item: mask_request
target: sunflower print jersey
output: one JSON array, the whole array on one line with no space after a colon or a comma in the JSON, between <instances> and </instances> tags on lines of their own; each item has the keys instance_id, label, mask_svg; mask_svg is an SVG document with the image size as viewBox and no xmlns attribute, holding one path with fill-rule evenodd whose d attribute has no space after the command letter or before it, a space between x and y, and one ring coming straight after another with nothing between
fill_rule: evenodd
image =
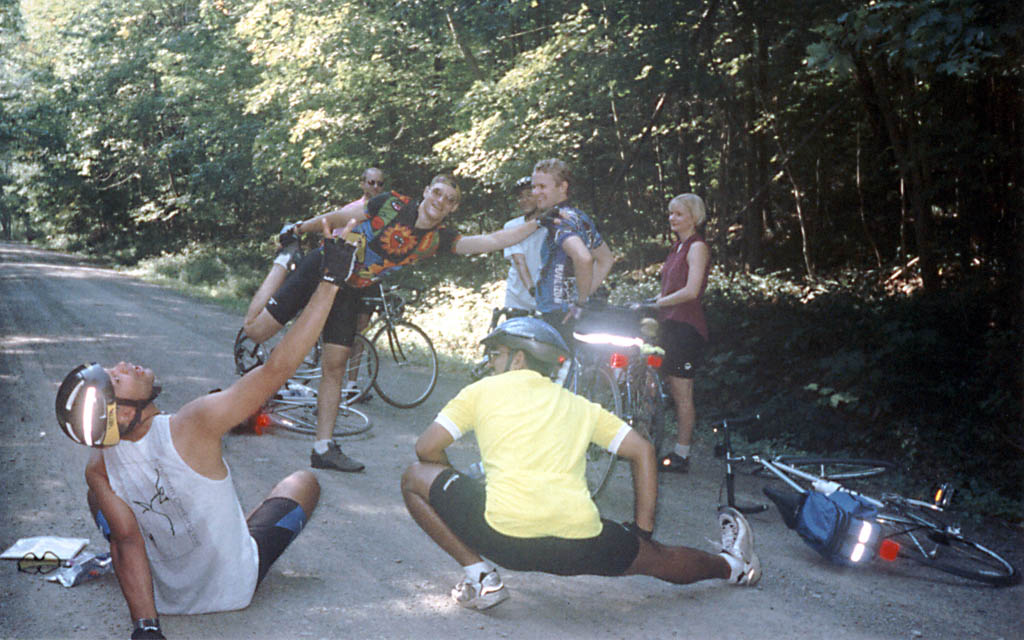
<instances>
[{"instance_id":1,"label":"sunflower print jersey","mask_svg":"<svg viewBox=\"0 0 1024 640\"><path fill-rule=\"evenodd\" d=\"M366 204L367 220L357 225L351 234L361 236L356 239L358 244L356 269L347 281L350 287L359 288L368 286L403 267L442 252L452 252L461 234L444 226L428 229L416 229L415 224L418 213L419 201L411 201L408 197L393 192L377 195Z\"/></svg>"}]
</instances>

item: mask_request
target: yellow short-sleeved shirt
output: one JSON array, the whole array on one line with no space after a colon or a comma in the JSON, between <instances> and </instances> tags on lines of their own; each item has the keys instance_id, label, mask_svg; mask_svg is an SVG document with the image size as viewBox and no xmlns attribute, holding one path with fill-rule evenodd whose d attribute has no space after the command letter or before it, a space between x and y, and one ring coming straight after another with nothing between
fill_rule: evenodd
<instances>
[{"instance_id":1,"label":"yellow short-sleeved shirt","mask_svg":"<svg viewBox=\"0 0 1024 640\"><path fill-rule=\"evenodd\" d=\"M615 452L630 428L622 420L598 405L572 393L532 370L517 370L483 379L466 387L442 409L436 420L457 439L471 431L475 431L487 480L485 518L494 529L506 535L525 538L547 536L570 538L593 537L601 532L600 514L590 497L585 478L585 452L591 442Z\"/></svg>"}]
</instances>

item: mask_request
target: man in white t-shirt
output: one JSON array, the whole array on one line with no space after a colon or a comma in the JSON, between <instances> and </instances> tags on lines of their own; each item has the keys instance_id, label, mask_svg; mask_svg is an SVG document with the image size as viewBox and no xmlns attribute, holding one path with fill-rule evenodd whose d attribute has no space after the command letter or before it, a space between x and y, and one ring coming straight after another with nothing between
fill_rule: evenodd
<instances>
[{"instance_id":1,"label":"man in white t-shirt","mask_svg":"<svg viewBox=\"0 0 1024 640\"><path fill-rule=\"evenodd\" d=\"M114 570L134 624L132 639L164 639L157 614L193 614L234 610L246 607L272 564L303 528L319 500L320 486L313 473L301 469L282 479L248 517L243 514L222 449L222 436L257 413L267 400L287 381L317 340L342 282L352 273L355 246L327 239L322 254L319 281L304 310L263 365L253 368L228 388L196 398L171 415L160 412L154 402L160 391L151 369L123 362L107 369L96 363L76 367L64 378L56 398L57 421L64 433L77 443L96 448L86 466L87 500L97 525L109 541Z\"/></svg>"},{"instance_id":2,"label":"man in white t-shirt","mask_svg":"<svg viewBox=\"0 0 1024 640\"><path fill-rule=\"evenodd\" d=\"M525 311L536 311L537 303L535 297L537 280L542 266L541 252L547 233L546 229L540 228L521 242L504 249L503 256L511 262L506 283L505 307ZM512 228L535 219L540 213L536 206L532 190L531 176L525 176L516 182L514 188L520 215L504 224L504 228Z\"/></svg>"}]
</instances>

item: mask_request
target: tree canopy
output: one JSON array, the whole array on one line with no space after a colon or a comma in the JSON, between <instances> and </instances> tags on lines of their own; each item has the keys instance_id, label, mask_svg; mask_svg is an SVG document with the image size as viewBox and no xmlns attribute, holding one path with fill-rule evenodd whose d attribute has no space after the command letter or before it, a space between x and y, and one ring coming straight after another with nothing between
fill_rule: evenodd
<instances>
[{"instance_id":1,"label":"tree canopy","mask_svg":"<svg viewBox=\"0 0 1024 640\"><path fill-rule=\"evenodd\" d=\"M355 0L136 0L114 3L103 0L3 0L0 122L5 228L131 259L239 234L259 236L283 220L314 213L351 196L353 180L365 166L382 166L395 187L414 194L433 173L451 170L466 183L468 220L490 227L503 215L492 204L541 157L561 156L575 167L574 197L611 233L640 244L663 237L665 203L674 195L691 190L705 197L712 213L708 231L719 255L736 268L798 269L811 278L821 269L906 266L931 290L953 273L1018 274L1019 268L1022 17L1015 3L949 0L777 3L770 9L749 0L536 3L525 0L368 2Z\"/></svg>"}]
</instances>

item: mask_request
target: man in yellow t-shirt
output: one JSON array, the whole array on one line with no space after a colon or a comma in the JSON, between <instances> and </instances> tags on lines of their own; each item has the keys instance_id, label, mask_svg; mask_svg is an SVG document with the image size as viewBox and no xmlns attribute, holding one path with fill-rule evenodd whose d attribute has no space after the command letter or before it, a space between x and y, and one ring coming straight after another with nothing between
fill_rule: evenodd
<instances>
[{"instance_id":1,"label":"man in yellow t-shirt","mask_svg":"<svg viewBox=\"0 0 1024 640\"><path fill-rule=\"evenodd\" d=\"M615 415L557 385L546 376L569 352L558 331L535 317L519 317L506 321L483 340L495 375L469 385L448 403L416 443L417 461L406 470L401 481L404 500L413 519L443 549L464 567L466 576L451 592L459 606L483 610L509 597L493 563L512 570L539 571L560 575L648 575L679 584L714 578L727 579L733 584L754 585L760 577L760 563L753 549L753 534L744 517L731 507L718 512L723 541L720 554L712 554L688 547L662 545L652 539L657 488L654 447ZM589 494L585 478L585 453L592 442L630 461L634 475L635 502L633 523L620 524L602 518ZM451 468L445 449L471 430L476 433L487 485Z\"/></svg>"}]
</instances>

